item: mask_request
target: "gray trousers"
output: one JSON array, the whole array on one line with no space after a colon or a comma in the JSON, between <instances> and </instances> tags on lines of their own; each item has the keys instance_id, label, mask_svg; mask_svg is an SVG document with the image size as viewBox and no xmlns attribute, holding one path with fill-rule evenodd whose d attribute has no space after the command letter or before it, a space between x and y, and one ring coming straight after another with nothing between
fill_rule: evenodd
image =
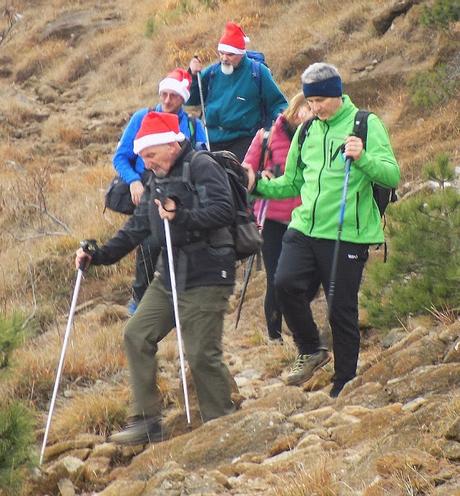
<instances>
[{"instance_id":1,"label":"gray trousers","mask_svg":"<svg viewBox=\"0 0 460 496\"><path fill-rule=\"evenodd\" d=\"M234 406L231 397L230 373L223 362L222 344L223 324L224 316L232 289L228 286L211 286L189 289L178 294L179 313L182 335L186 357L191 371L196 390L202 417L205 421L234 412ZM129 320L124 331L124 341L129 367L131 384L134 398L132 412L135 415L156 416L161 414L161 399L156 381L158 343L175 327L172 294L166 290L162 282L156 277L147 289L136 312Z\"/></svg>"}]
</instances>

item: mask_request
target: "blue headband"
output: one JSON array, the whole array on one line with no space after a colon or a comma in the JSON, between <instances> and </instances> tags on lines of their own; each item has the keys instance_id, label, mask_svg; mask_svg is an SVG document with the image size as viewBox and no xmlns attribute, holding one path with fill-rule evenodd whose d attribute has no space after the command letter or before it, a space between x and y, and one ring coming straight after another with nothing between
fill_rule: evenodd
<instances>
[{"instance_id":1,"label":"blue headband","mask_svg":"<svg viewBox=\"0 0 460 496\"><path fill-rule=\"evenodd\" d=\"M321 81L303 84L303 93L306 98L315 96L334 97L338 97L342 96L342 84L340 76L334 76L327 79Z\"/></svg>"}]
</instances>

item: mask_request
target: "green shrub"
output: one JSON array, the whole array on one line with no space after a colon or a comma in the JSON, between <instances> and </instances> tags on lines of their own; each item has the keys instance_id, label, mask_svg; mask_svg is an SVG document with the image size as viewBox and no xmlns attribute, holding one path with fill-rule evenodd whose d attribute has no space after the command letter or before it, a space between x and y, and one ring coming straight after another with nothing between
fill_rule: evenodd
<instances>
[{"instance_id":1,"label":"green shrub","mask_svg":"<svg viewBox=\"0 0 460 496\"><path fill-rule=\"evenodd\" d=\"M156 27L155 24L155 20L153 17L149 17L147 20L146 24L145 35L148 38L152 38L155 32Z\"/></svg>"},{"instance_id":2,"label":"green shrub","mask_svg":"<svg viewBox=\"0 0 460 496\"><path fill-rule=\"evenodd\" d=\"M219 6L219 1L217 0L198 0L208 9L214 10L217 9Z\"/></svg>"},{"instance_id":3,"label":"green shrub","mask_svg":"<svg viewBox=\"0 0 460 496\"><path fill-rule=\"evenodd\" d=\"M421 17L421 23L426 26L447 29L450 23L460 20L460 2L457 0L438 0L431 6L424 6Z\"/></svg>"},{"instance_id":4,"label":"green shrub","mask_svg":"<svg viewBox=\"0 0 460 496\"><path fill-rule=\"evenodd\" d=\"M378 327L390 326L412 314L426 313L428 308L452 308L458 310L460 299L460 194L452 188L439 188L437 192L420 194L392 206L388 220L388 232L390 240L391 251L388 263L376 262L370 265L363 287L363 304L368 311L370 323ZM451 167L442 175L442 169L446 166L445 157L439 156L435 165L430 165L427 170L431 176L444 185L446 180L446 173L450 174Z\"/></svg>"},{"instance_id":5,"label":"green shrub","mask_svg":"<svg viewBox=\"0 0 460 496\"><path fill-rule=\"evenodd\" d=\"M441 65L432 70L421 72L412 77L409 83L412 103L417 107L422 108L430 108L444 103L454 96L460 85L459 79L454 77L450 78L446 65Z\"/></svg>"},{"instance_id":6,"label":"green shrub","mask_svg":"<svg viewBox=\"0 0 460 496\"><path fill-rule=\"evenodd\" d=\"M33 431L34 427L32 414L20 403L14 403L0 407L0 494L13 495L17 495L23 479L24 472L31 464L33 460L32 449L35 441Z\"/></svg>"},{"instance_id":7,"label":"green shrub","mask_svg":"<svg viewBox=\"0 0 460 496\"><path fill-rule=\"evenodd\" d=\"M9 363L10 356L13 350L21 344L24 338L24 330L23 326L24 322L24 317L18 313L14 313L11 317L7 317L0 315L0 369L7 367Z\"/></svg>"}]
</instances>

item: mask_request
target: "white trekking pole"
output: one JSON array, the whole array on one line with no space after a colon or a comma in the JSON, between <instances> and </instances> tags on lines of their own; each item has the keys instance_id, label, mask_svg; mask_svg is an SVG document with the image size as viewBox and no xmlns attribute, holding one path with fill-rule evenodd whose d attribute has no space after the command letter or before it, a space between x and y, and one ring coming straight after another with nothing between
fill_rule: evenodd
<instances>
[{"instance_id":1,"label":"white trekking pole","mask_svg":"<svg viewBox=\"0 0 460 496\"><path fill-rule=\"evenodd\" d=\"M72 325L76 307L81 281L85 267L85 264L81 264L78 271L74 290L66 329L59 362L53 391L49 410L46 425L39 461L39 465L42 464L48 436L50 428L52 416L58 391L63 368L64 360L69 338L71 333ZM80 244L84 251L90 255L94 252L97 247L95 240L84 240Z\"/></svg>"},{"instance_id":2,"label":"white trekking pole","mask_svg":"<svg viewBox=\"0 0 460 496\"><path fill-rule=\"evenodd\" d=\"M197 72L197 78L199 90L201 106L202 116L205 132L207 149L210 151L210 144L206 119L204 101L202 86L201 71Z\"/></svg>"},{"instance_id":3,"label":"white trekking pole","mask_svg":"<svg viewBox=\"0 0 460 496\"><path fill-rule=\"evenodd\" d=\"M165 217L164 222L165 233L167 248L168 260L170 277L173 300L174 312L178 345L182 381L183 383L183 389L185 405L187 419L187 423L191 425L189 402L186 378L184 354L182 344L182 339L179 315L178 301L174 265L172 247L169 221Z\"/></svg>"}]
</instances>

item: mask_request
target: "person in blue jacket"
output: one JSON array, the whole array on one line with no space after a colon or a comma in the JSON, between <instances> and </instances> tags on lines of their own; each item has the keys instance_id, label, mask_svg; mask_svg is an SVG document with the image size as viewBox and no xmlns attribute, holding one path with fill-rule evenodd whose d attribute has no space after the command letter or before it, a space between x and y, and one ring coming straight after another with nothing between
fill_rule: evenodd
<instances>
[{"instance_id":1,"label":"person in blue jacket","mask_svg":"<svg viewBox=\"0 0 460 496\"><path fill-rule=\"evenodd\" d=\"M202 64L198 57L193 57L190 63L189 71L193 76L189 99L186 105L199 105L201 100L197 75L199 71L201 76L207 130L212 151L223 150L232 151L242 162L248 148L257 131L262 127L270 127L277 117L287 106L287 100L273 79L270 70L264 64L250 59L246 53L246 42L249 41L239 25L228 21L217 48L220 60L220 64L214 64L202 70Z\"/></svg>"},{"instance_id":2,"label":"person in blue jacket","mask_svg":"<svg viewBox=\"0 0 460 496\"><path fill-rule=\"evenodd\" d=\"M131 197L135 206L139 205L144 189L144 184L148 176L142 157L134 153L133 146L135 137L140 128L144 116L150 111L173 113L178 115L180 130L191 143L193 148L198 150L206 148L206 137L202 122L198 119L189 116L183 109L183 105L189 98L190 94L191 76L187 71L181 68L176 68L159 82L159 90L160 102L154 109L142 108L134 113L123 132L112 161L115 168L120 178L130 186ZM128 304L128 314L133 315L143 295L154 275L156 263L160 250L158 243L154 236L149 236L138 247L136 255L136 268L135 277L132 287L132 297Z\"/></svg>"}]
</instances>

